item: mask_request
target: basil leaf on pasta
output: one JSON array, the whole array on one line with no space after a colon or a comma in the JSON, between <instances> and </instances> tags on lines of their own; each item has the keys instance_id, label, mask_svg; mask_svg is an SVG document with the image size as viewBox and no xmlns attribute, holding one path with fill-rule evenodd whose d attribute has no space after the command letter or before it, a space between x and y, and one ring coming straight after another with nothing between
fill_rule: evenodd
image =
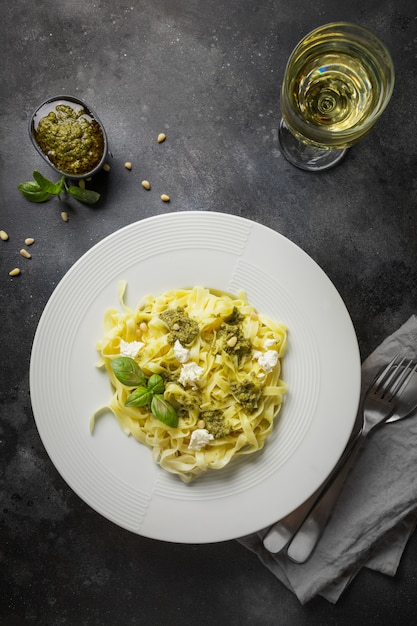
<instances>
[{"instance_id":1,"label":"basil leaf on pasta","mask_svg":"<svg viewBox=\"0 0 417 626\"><path fill-rule=\"evenodd\" d=\"M136 407L142 407L148 405L151 401L152 396L152 392L148 390L145 386L140 386L133 391L128 397L125 402L125 406Z\"/></svg>"},{"instance_id":2,"label":"basil leaf on pasta","mask_svg":"<svg viewBox=\"0 0 417 626\"><path fill-rule=\"evenodd\" d=\"M153 396L151 404L151 410L154 416L165 424L174 428L178 426L178 418L175 410L173 406L168 402L165 399L162 395L157 394Z\"/></svg>"},{"instance_id":3,"label":"basil leaf on pasta","mask_svg":"<svg viewBox=\"0 0 417 626\"><path fill-rule=\"evenodd\" d=\"M148 380L147 386L150 391L154 394L161 394L165 391L165 386L163 378L160 375L156 374L152 374Z\"/></svg>"},{"instance_id":4,"label":"basil leaf on pasta","mask_svg":"<svg viewBox=\"0 0 417 626\"><path fill-rule=\"evenodd\" d=\"M132 359L128 357L118 357L111 360L110 364L114 374L121 383L129 387L146 386L146 379L139 365Z\"/></svg>"}]
</instances>

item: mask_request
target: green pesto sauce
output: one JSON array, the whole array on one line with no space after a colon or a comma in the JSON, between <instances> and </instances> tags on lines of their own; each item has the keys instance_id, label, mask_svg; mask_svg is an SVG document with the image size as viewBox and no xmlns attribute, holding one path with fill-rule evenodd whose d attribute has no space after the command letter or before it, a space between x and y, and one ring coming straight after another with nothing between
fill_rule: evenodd
<instances>
[{"instance_id":1,"label":"green pesto sauce","mask_svg":"<svg viewBox=\"0 0 417 626\"><path fill-rule=\"evenodd\" d=\"M200 419L204 420L205 424L205 428L213 435L215 439L223 437L229 434L231 429L225 420L223 415L221 411L217 410L209 410L200 412Z\"/></svg>"},{"instance_id":2,"label":"green pesto sauce","mask_svg":"<svg viewBox=\"0 0 417 626\"><path fill-rule=\"evenodd\" d=\"M223 348L225 352L236 357L239 363L244 357L251 355L252 351L252 345L250 340L246 339L244 335L240 324L244 318L244 315L240 313L238 309L235 306L232 313L228 318L225 318L219 329L218 335L223 341ZM229 340L234 337L238 338L235 344L231 346L227 345Z\"/></svg>"},{"instance_id":3,"label":"green pesto sauce","mask_svg":"<svg viewBox=\"0 0 417 626\"><path fill-rule=\"evenodd\" d=\"M197 322L189 317L181 307L174 309L168 309L160 314L160 319L166 324L169 329L168 342L173 345L178 339L183 346L189 345L199 336L199 327Z\"/></svg>"},{"instance_id":4,"label":"green pesto sauce","mask_svg":"<svg viewBox=\"0 0 417 626\"><path fill-rule=\"evenodd\" d=\"M177 410L177 413L182 410L182 416L186 415L188 417L190 412L195 411L199 412L199 407L202 401L201 392L197 390L194 390L191 399L189 394L185 392L183 387L174 379L170 383L175 386L175 399L170 400ZM171 386L170 391L174 391Z\"/></svg>"},{"instance_id":5,"label":"green pesto sauce","mask_svg":"<svg viewBox=\"0 0 417 626\"><path fill-rule=\"evenodd\" d=\"M69 175L80 175L90 172L100 163L104 152L104 137L100 125L86 109L75 110L68 104L57 104L55 109L40 119L35 134L35 138L41 150L56 168Z\"/></svg>"},{"instance_id":6,"label":"green pesto sauce","mask_svg":"<svg viewBox=\"0 0 417 626\"><path fill-rule=\"evenodd\" d=\"M226 323L228 324L222 324L218 332L219 337L223 339L223 348L225 352L233 356L237 357L238 363L246 356L252 355L252 344L249 339L246 339L240 326L238 325L233 325ZM227 342L234 337L238 338L234 346L228 346Z\"/></svg>"},{"instance_id":7,"label":"green pesto sauce","mask_svg":"<svg viewBox=\"0 0 417 626\"><path fill-rule=\"evenodd\" d=\"M262 391L260 387L256 385L253 381L247 380L240 383L235 382L231 384L231 391L236 400L250 413L254 412L258 406Z\"/></svg>"},{"instance_id":8,"label":"green pesto sauce","mask_svg":"<svg viewBox=\"0 0 417 626\"><path fill-rule=\"evenodd\" d=\"M236 306L235 308L234 306L233 311L229 317L224 320L226 324L232 325L236 325L240 323L244 318L244 314L240 313Z\"/></svg>"}]
</instances>

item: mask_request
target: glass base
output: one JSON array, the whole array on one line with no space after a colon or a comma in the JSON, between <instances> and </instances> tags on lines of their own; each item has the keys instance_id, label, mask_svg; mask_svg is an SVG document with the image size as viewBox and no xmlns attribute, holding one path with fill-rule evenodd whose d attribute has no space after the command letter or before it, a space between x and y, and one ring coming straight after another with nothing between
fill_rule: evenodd
<instances>
[{"instance_id":1,"label":"glass base","mask_svg":"<svg viewBox=\"0 0 417 626\"><path fill-rule=\"evenodd\" d=\"M291 163L299 168L309 171L320 171L328 169L338 164L342 159L347 151L347 149L322 149L311 145L305 144L297 139L290 131L282 118L280 125L278 134L282 155Z\"/></svg>"}]
</instances>

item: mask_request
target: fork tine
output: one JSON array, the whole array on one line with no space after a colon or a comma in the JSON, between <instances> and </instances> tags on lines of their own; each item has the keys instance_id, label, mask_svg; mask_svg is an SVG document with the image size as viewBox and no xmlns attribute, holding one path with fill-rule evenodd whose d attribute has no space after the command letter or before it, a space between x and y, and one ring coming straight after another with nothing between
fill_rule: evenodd
<instances>
[{"instance_id":1,"label":"fork tine","mask_svg":"<svg viewBox=\"0 0 417 626\"><path fill-rule=\"evenodd\" d=\"M391 370L395 363L400 353L397 353L393 358L387 365L382 372L375 377L371 386L377 389L382 385L385 385L392 375Z\"/></svg>"},{"instance_id":2,"label":"fork tine","mask_svg":"<svg viewBox=\"0 0 417 626\"><path fill-rule=\"evenodd\" d=\"M395 397L400 397L407 385L412 376L417 369L417 363L413 364L412 358L404 367L400 374L395 378L394 383L390 387L387 392L391 399ZM404 362L405 359L403 359L398 366L397 373L399 372L399 369Z\"/></svg>"}]
</instances>

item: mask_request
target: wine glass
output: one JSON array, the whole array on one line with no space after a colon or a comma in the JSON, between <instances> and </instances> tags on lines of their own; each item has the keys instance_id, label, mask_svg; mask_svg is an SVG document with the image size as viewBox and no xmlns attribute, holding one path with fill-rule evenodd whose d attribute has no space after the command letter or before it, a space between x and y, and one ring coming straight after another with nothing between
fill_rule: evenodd
<instances>
[{"instance_id":1,"label":"wine glass","mask_svg":"<svg viewBox=\"0 0 417 626\"><path fill-rule=\"evenodd\" d=\"M346 149L369 132L388 104L394 87L394 69L391 57L385 46L371 31L354 24L342 22L328 24L315 29L300 41L291 54L287 64L281 91L281 109L282 117L279 130L279 139L283 155L294 165L304 170L317 171L327 169L337 164L344 156Z\"/></svg>"}]
</instances>

